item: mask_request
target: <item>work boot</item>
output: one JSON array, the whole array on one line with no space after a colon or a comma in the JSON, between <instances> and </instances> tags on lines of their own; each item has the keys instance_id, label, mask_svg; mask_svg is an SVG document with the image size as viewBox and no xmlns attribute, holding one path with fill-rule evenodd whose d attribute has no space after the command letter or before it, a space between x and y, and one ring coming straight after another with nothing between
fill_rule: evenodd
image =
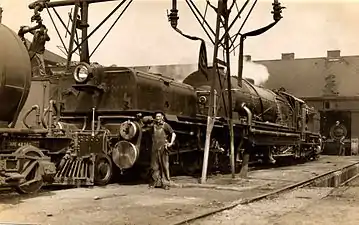
<instances>
[{"instance_id":1,"label":"work boot","mask_svg":"<svg viewBox=\"0 0 359 225\"><path fill-rule=\"evenodd\" d=\"M274 164L276 163L276 161L272 156L271 154L268 159L269 161L269 163Z\"/></svg>"}]
</instances>

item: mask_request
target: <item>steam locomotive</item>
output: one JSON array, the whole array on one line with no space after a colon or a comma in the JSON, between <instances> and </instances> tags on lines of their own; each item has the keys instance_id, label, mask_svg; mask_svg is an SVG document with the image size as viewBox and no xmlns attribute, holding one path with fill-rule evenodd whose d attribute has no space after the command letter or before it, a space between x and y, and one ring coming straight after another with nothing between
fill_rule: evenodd
<instances>
[{"instance_id":1,"label":"steam locomotive","mask_svg":"<svg viewBox=\"0 0 359 225\"><path fill-rule=\"evenodd\" d=\"M26 125L27 129L18 129L13 126L28 95L31 79L31 69L28 53L20 40L11 30L0 24L0 46L2 50L0 54L1 76L0 97L2 101L0 113L1 126L0 173L0 185L9 185L21 193L30 193L39 190L43 184L80 185L106 185L118 170L122 173L146 175L150 163L151 139L145 129L150 123L154 112L162 110L167 121L177 134L176 142L170 153L171 168L179 168L191 174L201 169L209 105L211 78L198 71L191 74L181 83L165 76L138 71L134 69L122 67L104 67L91 65L82 62L72 66L69 72L61 67L52 68L53 74L60 74L55 97L50 100L49 106L42 113L36 105L28 111L22 121ZM319 131L319 114L313 109L308 107L305 102L281 90L273 91L257 86L244 78L241 86L237 86L236 77L231 77L233 85L229 91L220 87L227 81L222 70L220 78L215 82L217 115L211 138L209 171L213 169L224 171L229 167L227 108L229 103L225 101L228 91L232 92L233 100L234 128L237 163L241 164L243 149L250 149L251 161L276 159L283 156L312 160L317 158L321 150L321 141ZM36 113L36 122L31 126L26 123L26 117L32 112ZM207 68L210 75L213 68Z\"/></svg>"}]
</instances>

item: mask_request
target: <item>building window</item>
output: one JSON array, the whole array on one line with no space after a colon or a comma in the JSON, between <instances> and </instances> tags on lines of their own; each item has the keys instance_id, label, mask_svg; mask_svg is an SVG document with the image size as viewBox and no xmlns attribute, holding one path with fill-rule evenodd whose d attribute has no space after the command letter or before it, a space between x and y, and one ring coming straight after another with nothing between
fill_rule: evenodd
<instances>
[{"instance_id":1,"label":"building window","mask_svg":"<svg viewBox=\"0 0 359 225\"><path fill-rule=\"evenodd\" d=\"M324 107L325 109L329 109L330 107L330 103L327 101L324 102Z\"/></svg>"}]
</instances>

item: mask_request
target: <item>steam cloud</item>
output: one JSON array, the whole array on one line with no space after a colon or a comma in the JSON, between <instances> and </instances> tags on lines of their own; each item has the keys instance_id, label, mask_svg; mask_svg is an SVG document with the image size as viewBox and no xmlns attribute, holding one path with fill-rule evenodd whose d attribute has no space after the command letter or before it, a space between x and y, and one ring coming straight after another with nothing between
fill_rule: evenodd
<instances>
[{"instance_id":1,"label":"steam cloud","mask_svg":"<svg viewBox=\"0 0 359 225\"><path fill-rule=\"evenodd\" d=\"M266 66L251 61L245 60L244 59L243 66L243 75L242 73L243 78L249 78L253 79L256 85L262 85L268 80L270 75ZM233 76L237 76L238 70L238 62L234 63L232 61L231 68L231 72Z\"/></svg>"},{"instance_id":2,"label":"steam cloud","mask_svg":"<svg viewBox=\"0 0 359 225\"><path fill-rule=\"evenodd\" d=\"M148 72L155 73L159 73L165 76L167 76L171 77L176 81L181 82L190 74L195 71L197 71L198 67L196 64L188 64L184 65L173 65L155 66L151 66L148 71Z\"/></svg>"}]
</instances>

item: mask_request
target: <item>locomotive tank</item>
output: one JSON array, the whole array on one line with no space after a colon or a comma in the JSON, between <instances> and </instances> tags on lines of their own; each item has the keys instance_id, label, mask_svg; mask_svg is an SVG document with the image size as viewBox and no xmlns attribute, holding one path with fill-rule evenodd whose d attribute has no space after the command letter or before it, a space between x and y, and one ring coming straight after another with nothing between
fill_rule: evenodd
<instances>
[{"instance_id":1,"label":"locomotive tank","mask_svg":"<svg viewBox=\"0 0 359 225\"><path fill-rule=\"evenodd\" d=\"M0 103L0 127L7 127L9 123L14 124L18 117L19 113L26 101L31 83L31 65L29 56L26 48L20 38L11 29L0 23Z\"/></svg>"}]
</instances>

